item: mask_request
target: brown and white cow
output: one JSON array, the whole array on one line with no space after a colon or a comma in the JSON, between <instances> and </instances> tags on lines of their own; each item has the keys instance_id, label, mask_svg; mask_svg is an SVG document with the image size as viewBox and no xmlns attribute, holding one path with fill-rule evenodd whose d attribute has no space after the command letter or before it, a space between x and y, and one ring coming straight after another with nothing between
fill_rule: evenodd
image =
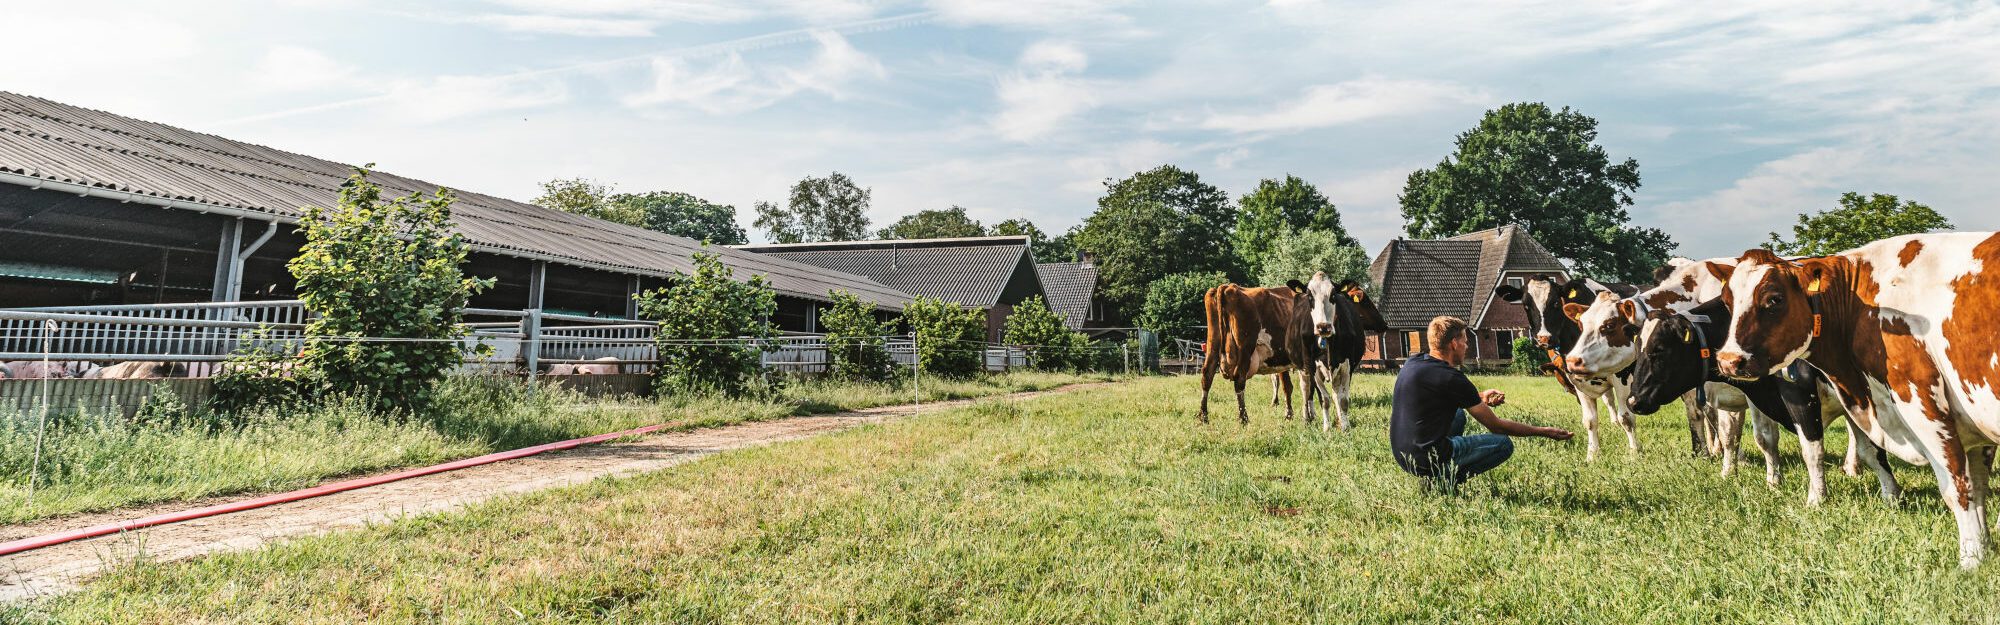
<instances>
[{"instance_id":1,"label":"brown and white cow","mask_svg":"<svg viewBox=\"0 0 2000 625\"><path fill-rule=\"evenodd\" d=\"M1834 255L1788 261L1763 250L1747 251L1724 291L1731 310L1730 334L1717 355L1722 374L1743 377L1768 376L1803 358L1828 376L1853 420L1875 444L1908 461L1930 465L1958 527L1961 568L1975 567L1986 554L1985 494L1996 439L2000 441L2000 332L2000 272L2000 239L2000 232L1920 234L1889 238Z\"/></svg>"},{"instance_id":2,"label":"brown and white cow","mask_svg":"<svg viewBox=\"0 0 2000 625\"><path fill-rule=\"evenodd\" d=\"M609 375L619 373L620 368L617 357L608 356L597 358L594 362L582 363L560 363L552 365L547 375Z\"/></svg>"},{"instance_id":3,"label":"brown and white cow","mask_svg":"<svg viewBox=\"0 0 2000 625\"><path fill-rule=\"evenodd\" d=\"M184 368L172 363L160 361L125 361L102 367L90 372L83 377L94 379L130 380L135 379L158 379L171 377Z\"/></svg>"},{"instance_id":4,"label":"brown and white cow","mask_svg":"<svg viewBox=\"0 0 2000 625\"><path fill-rule=\"evenodd\" d=\"M1520 289L1507 284L1495 288L1495 292L1502 300L1523 304L1538 345L1555 355L1557 362L1575 346L1580 333L1575 316L1566 314L1570 306L1592 301L1605 294L1613 297L1636 293L1637 289L1627 285L1602 283L1585 278L1563 282L1552 276L1542 275L1530 278ZM1616 371L1606 375L1587 375L1561 370L1555 372L1561 385L1578 399L1587 436L1586 461L1595 461L1600 453L1600 441L1597 431L1600 406L1611 411L1627 434L1628 446L1635 455L1640 449L1635 420L1625 400L1625 382Z\"/></svg>"},{"instance_id":5,"label":"brown and white cow","mask_svg":"<svg viewBox=\"0 0 2000 625\"><path fill-rule=\"evenodd\" d=\"M1290 323L1299 289L1289 287L1267 288L1225 284L1211 289L1204 294L1204 309L1208 330L1204 349L1207 355L1202 364L1200 421L1208 423L1209 393L1215 376L1219 373L1233 383L1239 410L1239 422L1248 424L1248 416L1243 397L1245 385L1252 376L1263 374L1276 374L1293 369L1294 362L1287 349ZM1283 377L1287 420L1293 416L1289 378Z\"/></svg>"}]
</instances>

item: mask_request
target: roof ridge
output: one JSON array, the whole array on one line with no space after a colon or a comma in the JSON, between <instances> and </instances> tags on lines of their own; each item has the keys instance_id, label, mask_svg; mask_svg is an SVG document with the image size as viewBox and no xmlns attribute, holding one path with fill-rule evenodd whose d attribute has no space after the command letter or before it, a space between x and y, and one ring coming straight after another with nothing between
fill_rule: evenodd
<instances>
[{"instance_id":1,"label":"roof ridge","mask_svg":"<svg viewBox=\"0 0 2000 625\"><path fill-rule=\"evenodd\" d=\"M80 140L26 129L17 129L0 126L0 131L74 145L106 152L125 154L173 164L179 166L191 167L295 186L325 190L337 190L337 187L328 187L281 179L265 175L228 168L219 167L132 150L121 149ZM222 156L241 156L167 142L161 142L187 147ZM77 126L117 133L119 131L97 128L85 125ZM0 112L23 113L19 111L0 107ZM287 167L306 173L320 174L306 170ZM142 136L133 138L144 140Z\"/></svg>"},{"instance_id":2,"label":"roof ridge","mask_svg":"<svg viewBox=\"0 0 2000 625\"><path fill-rule=\"evenodd\" d=\"M121 135L144 141L172 145L218 155L231 156L306 173L319 173L280 162L248 155L217 151L201 146L167 139L163 137L149 137L122 130L36 112L19 110L8 107L0 106L0 110L41 118L69 125ZM152 125L211 138L224 142L246 145L302 158L352 166L347 164L271 147L228 138L158 122L149 121L107 111L58 102L35 96L4 91L0 93L33 99L59 106L84 110L145 125Z\"/></svg>"}]
</instances>

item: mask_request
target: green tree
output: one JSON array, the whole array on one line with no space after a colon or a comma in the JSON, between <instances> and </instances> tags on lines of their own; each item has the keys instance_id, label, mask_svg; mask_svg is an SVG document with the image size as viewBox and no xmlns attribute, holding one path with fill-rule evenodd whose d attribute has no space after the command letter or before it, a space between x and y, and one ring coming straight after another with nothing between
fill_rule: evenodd
<instances>
[{"instance_id":1,"label":"green tree","mask_svg":"<svg viewBox=\"0 0 2000 625\"><path fill-rule=\"evenodd\" d=\"M1046 370L1072 370L1088 365L1090 340L1083 333L1070 330L1064 323L1063 317L1051 310L1042 296L1037 295L1029 298L1013 308L1004 323L1005 343L1023 347L1028 353L1031 367Z\"/></svg>"},{"instance_id":2,"label":"green tree","mask_svg":"<svg viewBox=\"0 0 2000 625\"><path fill-rule=\"evenodd\" d=\"M760 274L739 282L715 254L696 252L693 256L694 274L677 274L670 286L638 295L641 315L658 321L657 346L661 361L655 377L655 388L664 393L714 393L733 398L769 388L759 386L762 348L735 339L769 339L776 333L768 318L776 311L775 293Z\"/></svg>"},{"instance_id":3,"label":"green tree","mask_svg":"<svg viewBox=\"0 0 2000 625\"><path fill-rule=\"evenodd\" d=\"M1203 334L1197 330L1207 324L1203 308L1203 296L1209 289L1229 282L1228 276L1220 272L1188 272L1168 275L1149 285L1142 309L1136 320L1138 325L1159 335L1163 341L1176 338L1199 340Z\"/></svg>"},{"instance_id":4,"label":"green tree","mask_svg":"<svg viewBox=\"0 0 2000 625\"><path fill-rule=\"evenodd\" d=\"M869 221L865 215L870 203L871 191L860 187L844 174L834 172L825 177L805 177L791 187L788 204L781 206L768 202L759 202L754 206L758 215L752 226L765 230L774 243L789 243L861 240L867 238Z\"/></svg>"},{"instance_id":5,"label":"green tree","mask_svg":"<svg viewBox=\"0 0 2000 625\"><path fill-rule=\"evenodd\" d=\"M878 231L878 239L916 239L978 237L986 235L986 229L977 221L970 218L963 207L955 205L947 209L921 211L901 218L889 226Z\"/></svg>"},{"instance_id":6,"label":"green tree","mask_svg":"<svg viewBox=\"0 0 2000 625\"><path fill-rule=\"evenodd\" d=\"M1615 164L1596 141L1597 120L1566 107L1557 112L1542 103L1514 103L1487 112L1478 126L1457 136L1456 151L1433 168L1412 172L1399 199L1409 237L1440 238L1517 223L1550 251L1584 274L1633 282L1644 281L1676 245L1660 229L1632 227L1627 209L1640 182L1638 162L1629 158Z\"/></svg>"},{"instance_id":7,"label":"green tree","mask_svg":"<svg viewBox=\"0 0 2000 625\"><path fill-rule=\"evenodd\" d=\"M1024 236L1028 238L1037 263L1076 262L1075 251L1071 237L1068 233L1052 238L1027 219L1013 218L995 224L988 232L993 236Z\"/></svg>"},{"instance_id":8,"label":"green tree","mask_svg":"<svg viewBox=\"0 0 2000 625\"><path fill-rule=\"evenodd\" d=\"M637 194L613 194L607 200L614 208L614 213L635 215L638 226L661 232L690 238L718 245L738 245L748 243L746 232L735 220L735 207L711 202L687 193L655 191Z\"/></svg>"},{"instance_id":9,"label":"green tree","mask_svg":"<svg viewBox=\"0 0 2000 625\"><path fill-rule=\"evenodd\" d=\"M886 349L884 336L887 331L874 315L874 305L849 292L836 290L831 292L832 306L820 316L820 325L824 328L829 360L829 373L837 379L875 381L890 380L894 371L893 359Z\"/></svg>"},{"instance_id":10,"label":"green tree","mask_svg":"<svg viewBox=\"0 0 2000 625\"><path fill-rule=\"evenodd\" d=\"M985 318L981 311L927 296L919 296L904 308L903 318L915 335L919 363L923 374L945 377L969 377L983 368L983 354L985 334Z\"/></svg>"},{"instance_id":11,"label":"green tree","mask_svg":"<svg viewBox=\"0 0 2000 625\"><path fill-rule=\"evenodd\" d=\"M541 183L543 193L531 203L544 207L630 225L643 227L643 213L613 201L611 185L580 178L556 179Z\"/></svg>"},{"instance_id":12,"label":"green tree","mask_svg":"<svg viewBox=\"0 0 2000 625\"><path fill-rule=\"evenodd\" d=\"M1876 193L1865 196L1849 191L1839 198L1840 208L1811 215L1799 214L1791 242L1784 240L1775 232L1771 233L1767 248L1784 255L1811 256L1834 254L1888 237L1950 229L1954 227L1947 219L1929 206L1912 201L1904 201L1894 195Z\"/></svg>"},{"instance_id":13,"label":"green tree","mask_svg":"<svg viewBox=\"0 0 2000 625\"><path fill-rule=\"evenodd\" d=\"M1099 200L1099 209L1086 219L1074 237L1076 246L1095 255L1100 277L1100 294L1120 319L1132 319L1138 314L1149 284L1169 274L1190 271L1219 271L1236 276L1230 237L1238 213L1226 193L1201 181L1197 175L1168 164L1121 180L1106 181L1106 195Z\"/></svg>"},{"instance_id":14,"label":"green tree","mask_svg":"<svg viewBox=\"0 0 2000 625\"><path fill-rule=\"evenodd\" d=\"M287 266L297 282L299 298L310 315L299 361L312 378L330 388L359 393L381 410L421 410L427 406L434 384L463 360L461 312L470 296L492 285L492 281L465 277L461 272L471 245L451 228L454 193L441 188L428 198L418 194L384 200L379 186L367 181L368 169L358 168L340 189L338 205L331 209L308 209L299 224L306 242Z\"/></svg>"},{"instance_id":15,"label":"green tree","mask_svg":"<svg viewBox=\"0 0 2000 625\"><path fill-rule=\"evenodd\" d=\"M1359 284L1366 284L1371 259L1365 250L1358 245L1330 231L1322 230L1307 230L1299 232L1283 232L1271 246L1257 283L1264 286L1281 286L1294 279L1307 282L1315 272L1325 272L1334 283L1351 280Z\"/></svg>"},{"instance_id":16,"label":"green tree","mask_svg":"<svg viewBox=\"0 0 2000 625\"><path fill-rule=\"evenodd\" d=\"M1265 179L1251 192L1244 195L1239 201L1240 211L1232 239L1239 262L1246 275L1261 276L1264 263L1277 237L1288 232L1315 230L1330 232L1345 244L1359 245L1346 231L1337 208L1313 185L1289 173L1283 180Z\"/></svg>"}]
</instances>

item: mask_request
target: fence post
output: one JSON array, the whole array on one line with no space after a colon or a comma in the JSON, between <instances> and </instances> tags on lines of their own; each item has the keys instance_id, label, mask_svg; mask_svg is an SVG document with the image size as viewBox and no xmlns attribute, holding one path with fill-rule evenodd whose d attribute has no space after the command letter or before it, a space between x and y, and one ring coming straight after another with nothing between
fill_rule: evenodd
<instances>
[{"instance_id":1,"label":"fence post","mask_svg":"<svg viewBox=\"0 0 2000 625\"><path fill-rule=\"evenodd\" d=\"M1130 374L1130 364L1131 364L1128 344L1121 343L1121 361L1124 366L1124 372L1128 377Z\"/></svg>"},{"instance_id":2,"label":"fence post","mask_svg":"<svg viewBox=\"0 0 2000 625\"><path fill-rule=\"evenodd\" d=\"M532 308L527 310L522 323L523 342L521 346L522 356L530 389L534 388L538 372L541 340L541 308Z\"/></svg>"},{"instance_id":3,"label":"fence post","mask_svg":"<svg viewBox=\"0 0 2000 625\"><path fill-rule=\"evenodd\" d=\"M921 332L912 330L913 360L913 392L915 396L915 406L920 412L922 396L920 384L921 376Z\"/></svg>"},{"instance_id":4,"label":"fence post","mask_svg":"<svg viewBox=\"0 0 2000 625\"><path fill-rule=\"evenodd\" d=\"M27 505L32 509L34 496L38 485L39 469L39 462L42 452L49 410L50 393L49 388L50 381L54 376L50 368L50 355L52 351L52 336L61 329L57 321L45 320L43 325L42 366L40 388L40 406L33 458L31 462L30 482L27 494Z\"/></svg>"}]
</instances>

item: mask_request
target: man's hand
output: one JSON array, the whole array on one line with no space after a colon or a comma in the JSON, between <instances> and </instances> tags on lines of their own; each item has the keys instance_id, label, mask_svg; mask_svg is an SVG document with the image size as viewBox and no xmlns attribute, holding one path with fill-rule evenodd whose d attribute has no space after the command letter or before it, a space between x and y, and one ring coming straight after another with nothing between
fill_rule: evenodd
<instances>
[{"instance_id":1,"label":"man's hand","mask_svg":"<svg viewBox=\"0 0 2000 625\"><path fill-rule=\"evenodd\" d=\"M1569 440L1574 435L1570 432L1559 428L1545 427L1538 432L1540 436L1554 440L1561 441Z\"/></svg>"},{"instance_id":2,"label":"man's hand","mask_svg":"<svg viewBox=\"0 0 2000 625\"><path fill-rule=\"evenodd\" d=\"M1504 393L1498 390L1493 390L1489 389L1480 394L1483 403L1490 407L1498 407L1504 404L1506 400Z\"/></svg>"}]
</instances>

